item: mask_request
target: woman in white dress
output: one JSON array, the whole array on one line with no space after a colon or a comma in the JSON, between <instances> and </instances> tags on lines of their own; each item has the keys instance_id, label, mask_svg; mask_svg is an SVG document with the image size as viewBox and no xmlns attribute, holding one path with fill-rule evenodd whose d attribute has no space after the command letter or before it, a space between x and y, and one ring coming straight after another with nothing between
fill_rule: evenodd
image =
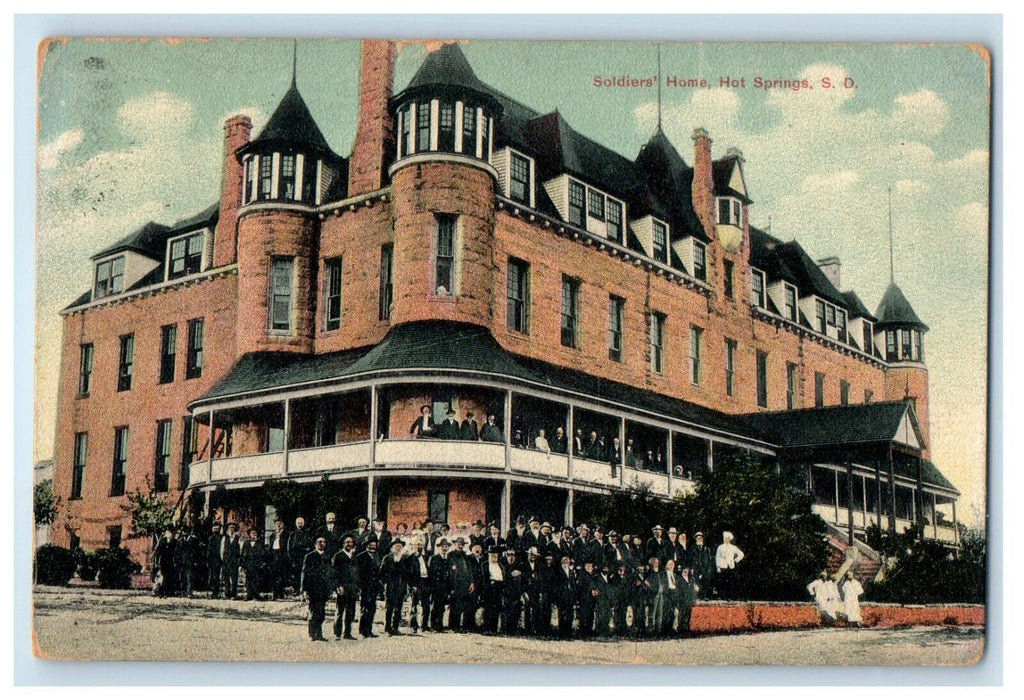
<instances>
[{"instance_id":1,"label":"woman in white dress","mask_svg":"<svg viewBox=\"0 0 1024 700\"><path fill-rule=\"evenodd\" d=\"M550 447L548 441L546 440L545 433L545 429L539 429L537 437L535 439L535 448L546 453L550 453Z\"/></svg>"},{"instance_id":2,"label":"woman in white dress","mask_svg":"<svg viewBox=\"0 0 1024 700\"><path fill-rule=\"evenodd\" d=\"M859 598L864 593L863 588L859 581L853 577L852 571L847 571L841 588L844 610L848 623L852 625L859 626L862 621Z\"/></svg>"}]
</instances>

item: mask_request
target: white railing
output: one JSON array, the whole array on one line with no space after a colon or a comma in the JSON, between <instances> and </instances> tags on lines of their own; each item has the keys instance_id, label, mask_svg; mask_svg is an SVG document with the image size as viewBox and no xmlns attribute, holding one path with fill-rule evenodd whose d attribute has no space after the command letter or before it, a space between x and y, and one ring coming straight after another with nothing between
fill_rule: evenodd
<instances>
[{"instance_id":1,"label":"white railing","mask_svg":"<svg viewBox=\"0 0 1024 700\"><path fill-rule=\"evenodd\" d=\"M576 457L573 463L573 475L575 480L607 486L617 486L619 483L618 470L616 470L616 476L612 478L611 465L607 462L598 462Z\"/></svg>"},{"instance_id":2,"label":"white railing","mask_svg":"<svg viewBox=\"0 0 1024 700\"><path fill-rule=\"evenodd\" d=\"M210 481L217 481L248 478L271 477L283 475L284 469L284 454L281 452L230 457L213 460Z\"/></svg>"},{"instance_id":3,"label":"white railing","mask_svg":"<svg viewBox=\"0 0 1024 700\"><path fill-rule=\"evenodd\" d=\"M568 459L566 455L521 448L512 448L510 452L510 467L514 470L534 474L540 474L564 479L568 477Z\"/></svg>"},{"instance_id":4,"label":"white railing","mask_svg":"<svg viewBox=\"0 0 1024 700\"><path fill-rule=\"evenodd\" d=\"M505 445L500 443L460 441L424 440L385 440L376 445L376 461L378 465L389 465L423 464L440 466L470 466L497 469L505 469Z\"/></svg>"},{"instance_id":5,"label":"white railing","mask_svg":"<svg viewBox=\"0 0 1024 700\"><path fill-rule=\"evenodd\" d=\"M372 456L372 446L370 442L359 442L330 446L289 451L288 462L288 473L303 473L334 470L340 470L367 467L371 464Z\"/></svg>"},{"instance_id":6,"label":"white railing","mask_svg":"<svg viewBox=\"0 0 1024 700\"><path fill-rule=\"evenodd\" d=\"M629 487L635 480L641 484L645 483L650 486L652 493L663 496L669 495L668 475L641 470L626 468L624 472L624 486Z\"/></svg>"}]
</instances>

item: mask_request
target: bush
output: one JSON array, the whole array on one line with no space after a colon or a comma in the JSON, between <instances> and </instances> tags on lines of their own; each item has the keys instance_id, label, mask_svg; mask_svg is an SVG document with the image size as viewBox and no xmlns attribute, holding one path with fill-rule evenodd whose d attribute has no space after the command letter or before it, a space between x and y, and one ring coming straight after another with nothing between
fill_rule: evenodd
<instances>
[{"instance_id":1,"label":"bush","mask_svg":"<svg viewBox=\"0 0 1024 700\"><path fill-rule=\"evenodd\" d=\"M40 547L36 550L35 561L35 579L38 584L49 585L65 585L74 574L77 565L71 551L58 545L48 544Z\"/></svg>"},{"instance_id":2,"label":"bush","mask_svg":"<svg viewBox=\"0 0 1024 700\"><path fill-rule=\"evenodd\" d=\"M95 554L97 563L99 584L101 588L112 589L128 589L131 585L131 576L141 571L141 567L131 559L129 550L125 548L111 549L99 549Z\"/></svg>"},{"instance_id":3,"label":"bush","mask_svg":"<svg viewBox=\"0 0 1024 700\"><path fill-rule=\"evenodd\" d=\"M86 551L79 547L74 550L73 555L77 565L77 573L80 579L84 581L95 581L97 573L97 558L95 553Z\"/></svg>"}]
</instances>

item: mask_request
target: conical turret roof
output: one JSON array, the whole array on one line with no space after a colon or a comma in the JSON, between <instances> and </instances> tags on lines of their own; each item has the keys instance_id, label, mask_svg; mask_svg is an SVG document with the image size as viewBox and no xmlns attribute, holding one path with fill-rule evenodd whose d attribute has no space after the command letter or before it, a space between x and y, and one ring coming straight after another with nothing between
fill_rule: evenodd
<instances>
[{"instance_id":1,"label":"conical turret roof","mask_svg":"<svg viewBox=\"0 0 1024 700\"><path fill-rule=\"evenodd\" d=\"M449 43L436 50L429 53L408 85L406 90L432 85L445 85L455 87L462 87L481 92L489 92L487 86L478 79L460 47L454 43Z\"/></svg>"},{"instance_id":2,"label":"conical turret roof","mask_svg":"<svg viewBox=\"0 0 1024 700\"><path fill-rule=\"evenodd\" d=\"M285 145L297 149L334 155L296 86L293 82L271 117L258 136L242 149L248 151L261 146L276 146Z\"/></svg>"},{"instance_id":3,"label":"conical turret roof","mask_svg":"<svg viewBox=\"0 0 1024 700\"><path fill-rule=\"evenodd\" d=\"M895 282L891 282L886 290L875 314L878 320L876 325L881 326L892 325L911 326L924 330L928 330L927 325L922 322L913 309L911 305Z\"/></svg>"}]
</instances>

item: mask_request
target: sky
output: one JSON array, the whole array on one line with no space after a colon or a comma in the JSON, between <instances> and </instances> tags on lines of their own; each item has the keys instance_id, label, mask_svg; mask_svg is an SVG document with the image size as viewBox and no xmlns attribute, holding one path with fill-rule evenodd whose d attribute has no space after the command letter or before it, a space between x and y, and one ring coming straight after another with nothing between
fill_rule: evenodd
<instances>
[{"instance_id":1,"label":"sky","mask_svg":"<svg viewBox=\"0 0 1024 700\"><path fill-rule=\"evenodd\" d=\"M983 54L964 45L662 43L662 127L686 161L693 163L691 133L699 125L710 131L715 158L731 146L743 150L752 223L785 240L797 239L813 258L835 255L842 260L842 289L853 289L873 312L889 280L888 192L891 188L894 278L930 330L925 339L931 391L932 459L963 493L957 515L970 524L981 525L984 513L986 396L990 69ZM52 457L61 331L59 311L91 286L91 255L150 220L168 224L201 211L217 199L220 187L223 121L232 114L248 114L258 132L290 85L293 42L278 40L73 40L41 46L38 103L37 314L34 460ZM576 130L632 159L654 131L659 110L654 86L597 87L604 79L656 77L658 48L652 43L522 42L472 41L462 47L479 78L541 112L557 109ZM338 154L349 155L356 129L359 44L348 40L302 40L298 42L297 85L330 145ZM404 88L427 52L424 43L401 44L394 86ZM759 88L757 80L808 83L812 89ZM705 80L708 87L677 87L686 79ZM822 79L843 87L823 89Z\"/></svg>"}]
</instances>

